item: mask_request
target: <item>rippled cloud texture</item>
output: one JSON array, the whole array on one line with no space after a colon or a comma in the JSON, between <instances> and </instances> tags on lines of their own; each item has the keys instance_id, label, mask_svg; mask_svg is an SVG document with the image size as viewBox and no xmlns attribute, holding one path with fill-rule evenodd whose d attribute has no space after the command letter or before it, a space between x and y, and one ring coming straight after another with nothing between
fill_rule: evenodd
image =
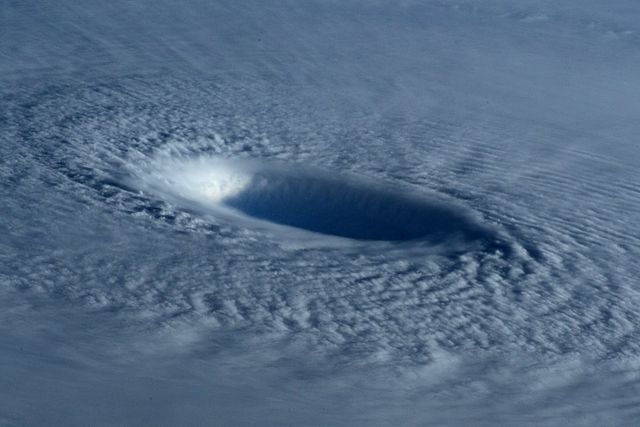
<instances>
[{"instance_id":1,"label":"rippled cloud texture","mask_svg":"<svg viewBox=\"0 0 640 427\"><path fill-rule=\"evenodd\" d=\"M0 426L167 425L487 425L633 425L640 416L640 267L640 121L640 5L633 1L302 1L6 1L0 5Z\"/></svg>"}]
</instances>

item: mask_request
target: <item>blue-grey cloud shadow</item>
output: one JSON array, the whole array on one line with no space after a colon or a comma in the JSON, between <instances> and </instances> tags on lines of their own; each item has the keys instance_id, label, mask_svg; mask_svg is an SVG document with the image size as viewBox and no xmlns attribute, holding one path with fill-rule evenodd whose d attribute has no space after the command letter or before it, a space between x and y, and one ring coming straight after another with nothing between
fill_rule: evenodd
<instances>
[{"instance_id":1,"label":"blue-grey cloud shadow","mask_svg":"<svg viewBox=\"0 0 640 427\"><path fill-rule=\"evenodd\" d=\"M262 171L255 174L247 187L241 192L225 200L225 204L255 218L322 234L360 240L381 241L407 241L417 239L424 239L434 242L440 242L453 237L471 240L495 240L495 235L457 208L402 192L393 191L351 180L304 172Z\"/></svg>"}]
</instances>

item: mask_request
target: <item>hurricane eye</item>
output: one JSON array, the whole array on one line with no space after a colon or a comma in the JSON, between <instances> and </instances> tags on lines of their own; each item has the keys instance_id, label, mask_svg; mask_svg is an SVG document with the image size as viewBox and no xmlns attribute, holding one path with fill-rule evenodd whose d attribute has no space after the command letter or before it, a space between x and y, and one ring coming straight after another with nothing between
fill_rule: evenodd
<instances>
[{"instance_id":1,"label":"hurricane eye","mask_svg":"<svg viewBox=\"0 0 640 427\"><path fill-rule=\"evenodd\" d=\"M201 158L163 164L158 173L170 179L170 184L164 190L207 208L233 221L250 219L268 227L283 226L319 235L363 241L387 241L394 242L414 240L437 243L457 240L470 245L480 241L495 241L494 233L465 214L461 208L425 197L415 197L404 192L384 188L379 184L298 166Z\"/></svg>"}]
</instances>

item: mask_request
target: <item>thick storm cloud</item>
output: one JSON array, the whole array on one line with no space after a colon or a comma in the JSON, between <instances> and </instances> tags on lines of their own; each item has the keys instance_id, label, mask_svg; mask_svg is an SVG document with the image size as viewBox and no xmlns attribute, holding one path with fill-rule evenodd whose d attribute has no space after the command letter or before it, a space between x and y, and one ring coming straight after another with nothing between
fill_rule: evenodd
<instances>
[{"instance_id":1,"label":"thick storm cloud","mask_svg":"<svg viewBox=\"0 0 640 427\"><path fill-rule=\"evenodd\" d=\"M640 416L640 267L640 144L640 5L632 1L367 1L62 1L5 1L0 11L0 426L52 425L488 425L632 425Z\"/></svg>"}]
</instances>

